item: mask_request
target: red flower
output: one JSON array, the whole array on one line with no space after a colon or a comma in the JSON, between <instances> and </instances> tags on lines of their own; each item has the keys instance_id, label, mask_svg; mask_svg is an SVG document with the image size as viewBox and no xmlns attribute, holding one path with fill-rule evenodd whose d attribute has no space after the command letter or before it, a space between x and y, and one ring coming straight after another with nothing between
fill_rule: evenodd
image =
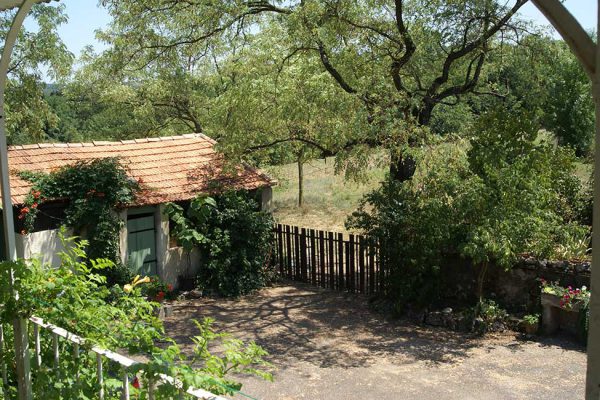
<instances>
[{"instance_id":1,"label":"red flower","mask_svg":"<svg viewBox=\"0 0 600 400\"><path fill-rule=\"evenodd\" d=\"M18 217L18 219L23 219L24 217L23 213L22 215L21 213Z\"/></svg>"},{"instance_id":2,"label":"red flower","mask_svg":"<svg viewBox=\"0 0 600 400\"><path fill-rule=\"evenodd\" d=\"M133 387L137 389L140 389L140 383L138 377L136 376L133 381L132 384Z\"/></svg>"},{"instance_id":3,"label":"red flower","mask_svg":"<svg viewBox=\"0 0 600 400\"><path fill-rule=\"evenodd\" d=\"M38 203L33 203L31 206L32 209L36 209L38 207Z\"/></svg>"},{"instance_id":4,"label":"red flower","mask_svg":"<svg viewBox=\"0 0 600 400\"><path fill-rule=\"evenodd\" d=\"M39 191L33 191L32 193L33 197L37 199L38 198L41 196L41 192Z\"/></svg>"},{"instance_id":5,"label":"red flower","mask_svg":"<svg viewBox=\"0 0 600 400\"><path fill-rule=\"evenodd\" d=\"M27 207L25 207L21 209L21 213L24 214L28 213L31 210Z\"/></svg>"}]
</instances>

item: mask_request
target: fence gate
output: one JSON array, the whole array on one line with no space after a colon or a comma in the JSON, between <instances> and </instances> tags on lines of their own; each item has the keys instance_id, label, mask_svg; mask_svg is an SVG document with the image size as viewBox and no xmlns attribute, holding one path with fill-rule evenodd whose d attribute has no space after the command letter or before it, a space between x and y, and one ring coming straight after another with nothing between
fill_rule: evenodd
<instances>
[{"instance_id":1,"label":"fence gate","mask_svg":"<svg viewBox=\"0 0 600 400\"><path fill-rule=\"evenodd\" d=\"M349 234L346 239L342 233L331 232L280 224L274 227L276 263L282 276L293 280L305 282L316 286L354 293L373 294L381 290L381 278L384 269L379 256L379 246L363 236Z\"/></svg>"}]
</instances>

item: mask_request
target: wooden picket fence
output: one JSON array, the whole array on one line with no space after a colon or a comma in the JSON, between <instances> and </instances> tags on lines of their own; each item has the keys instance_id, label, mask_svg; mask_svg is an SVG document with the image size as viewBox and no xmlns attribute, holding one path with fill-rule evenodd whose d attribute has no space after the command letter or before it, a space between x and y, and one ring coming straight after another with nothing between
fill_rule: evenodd
<instances>
[{"instance_id":1,"label":"wooden picket fence","mask_svg":"<svg viewBox=\"0 0 600 400\"><path fill-rule=\"evenodd\" d=\"M275 245L275 261L281 275L285 278L308 283L316 286L354 293L371 294L377 293L381 288L382 277L385 271L379 255L379 246L360 235L345 235L341 233L324 231L287 225L279 224L274 227Z\"/></svg>"}]
</instances>

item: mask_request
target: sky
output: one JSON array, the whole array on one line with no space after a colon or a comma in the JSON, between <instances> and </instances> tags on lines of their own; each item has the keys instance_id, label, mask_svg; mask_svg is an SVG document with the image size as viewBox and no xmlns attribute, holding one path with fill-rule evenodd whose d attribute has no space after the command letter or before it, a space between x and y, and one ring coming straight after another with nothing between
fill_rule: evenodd
<instances>
[{"instance_id":1,"label":"sky","mask_svg":"<svg viewBox=\"0 0 600 400\"><path fill-rule=\"evenodd\" d=\"M69 50L77 56L86 45L93 45L98 52L103 49L104 45L95 39L95 31L105 27L110 21L110 17L104 8L98 7L98 0L61 0L66 7L69 18L69 22L59 28L59 32ZM597 0L566 0L564 4L578 20L586 30L595 30L596 25L597 7ZM522 7L521 15L533 20L540 24L548 25L544 17L531 2ZM558 37L558 33L554 32L554 36Z\"/></svg>"}]
</instances>

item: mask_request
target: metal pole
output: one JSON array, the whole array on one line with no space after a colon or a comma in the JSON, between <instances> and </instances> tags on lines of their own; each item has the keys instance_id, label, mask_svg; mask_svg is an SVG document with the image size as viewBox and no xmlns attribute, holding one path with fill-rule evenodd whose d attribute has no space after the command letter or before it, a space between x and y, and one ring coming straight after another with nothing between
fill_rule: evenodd
<instances>
[{"instance_id":1,"label":"metal pole","mask_svg":"<svg viewBox=\"0 0 600 400\"><path fill-rule=\"evenodd\" d=\"M596 400L600 399L600 261L600 226L600 111L600 45L596 44L595 53L595 70L592 78L593 84L592 88L595 107L596 124L594 162L594 174L593 227L592 260L593 265L591 277L591 281L592 295L590 301L590 311L587 352L588 356L586 383L586 400ZM600 43L600 0L598 0L598 16L597 43ZM595 270L596 265L599 269Z\"/></svg>"},{"instance_id":2,"label":"metal pole","mask_svg":"<svg viewBox=\"0 0 600 400\"><path fill-rule=\"evenodd\" d=\"M0 190L2 198L3 216L3 225L5 240L6 258L10 261L15 261L17 257L15 242L15 235L9 176L8 153L6 135L6 127L4 101L7 78L12 52L24 20L34 3L34 0L24 0L17 12L5 40L0 63ZM14 337L14 343L19 400L32 400L32 395L30 369L30 361L27 324L26 319L18 318L13 321Z\"/></svg>"}]
</instances>

